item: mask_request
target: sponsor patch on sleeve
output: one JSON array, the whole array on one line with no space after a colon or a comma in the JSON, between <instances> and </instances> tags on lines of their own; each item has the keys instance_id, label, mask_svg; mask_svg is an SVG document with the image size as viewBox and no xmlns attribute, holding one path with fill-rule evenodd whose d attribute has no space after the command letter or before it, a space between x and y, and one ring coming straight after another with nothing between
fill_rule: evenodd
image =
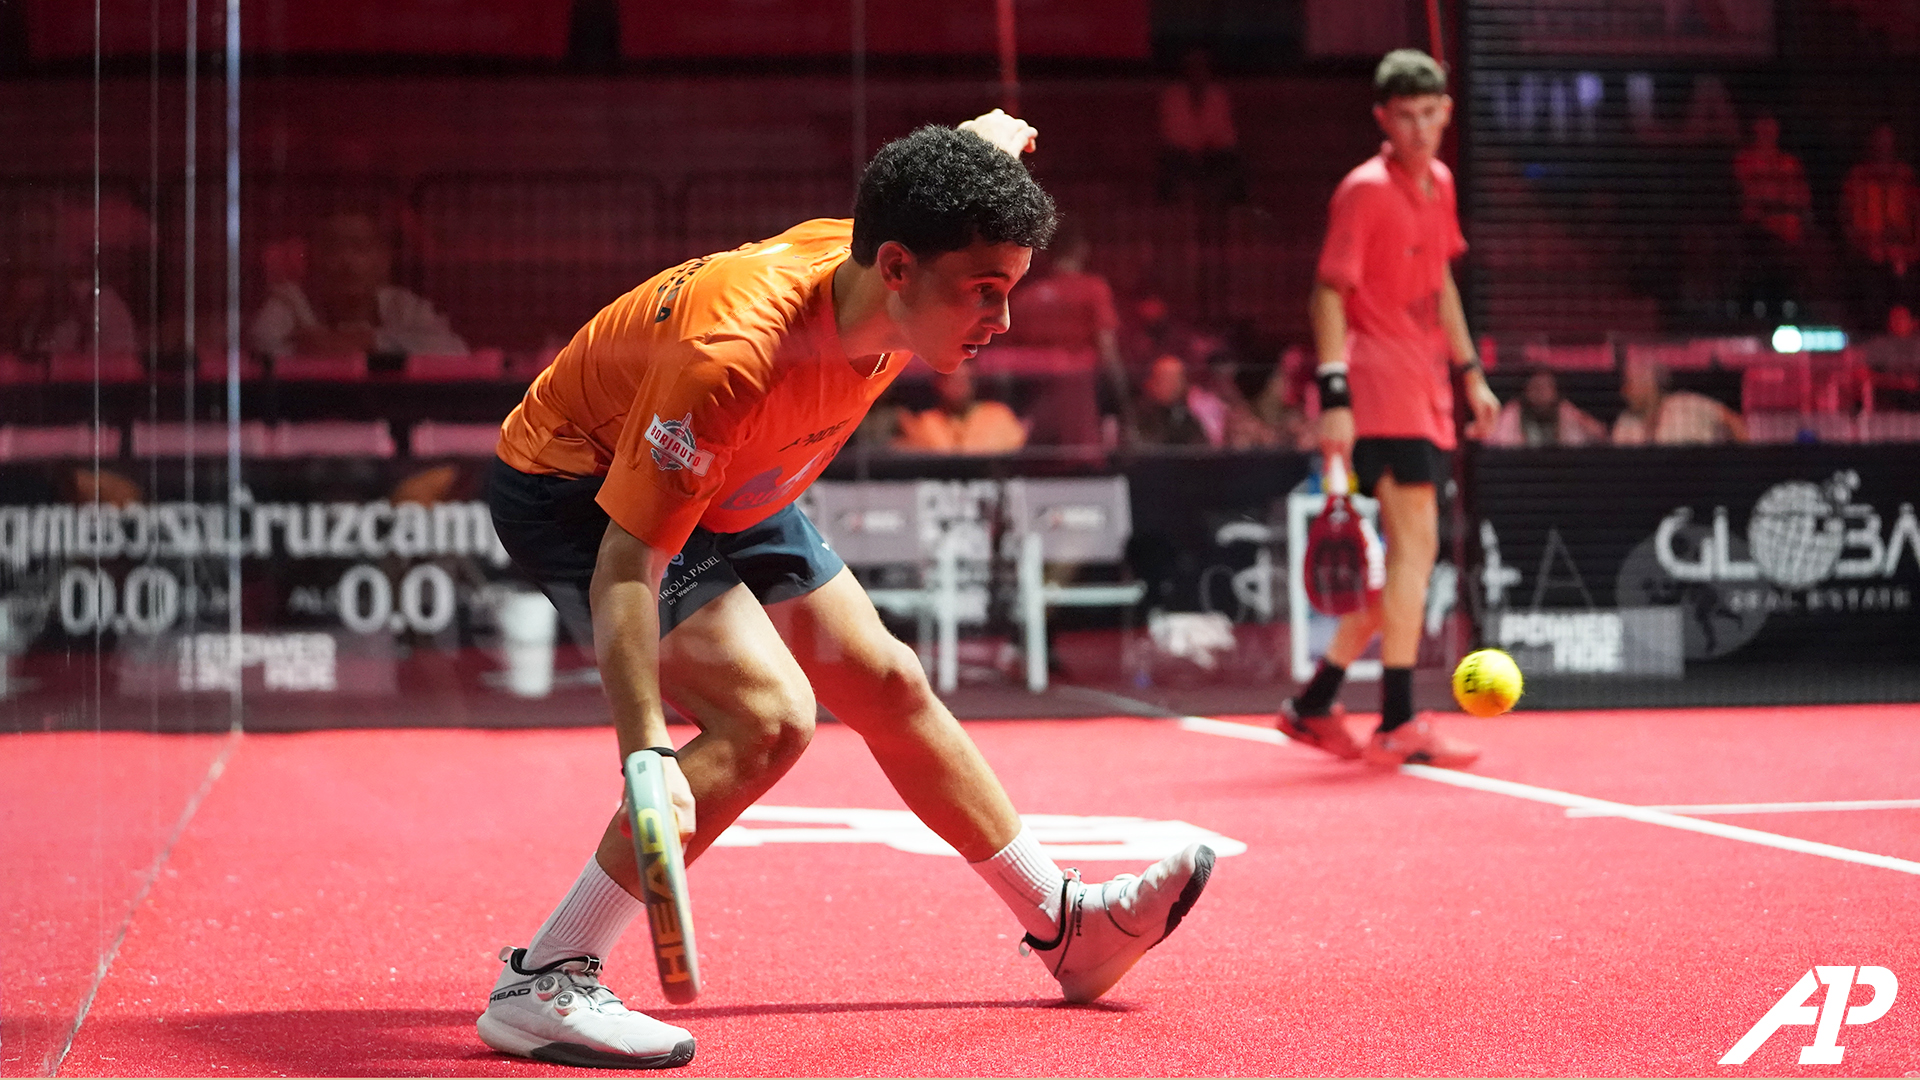
<instances>
[{"instance_id":1,"label":"sponsor patch on sleeve","mask_svg":"<svg viewBox=\"0 0 1920 1080\"><path fill-rule=\"evenodd\" d=\"M677 420L664 420L655 413L644 436L656 465L663 470L687 469L697 476L706 476L714 457L713 452L699 449L691 429L691 412Z\"/></svg>"}]
</instances>

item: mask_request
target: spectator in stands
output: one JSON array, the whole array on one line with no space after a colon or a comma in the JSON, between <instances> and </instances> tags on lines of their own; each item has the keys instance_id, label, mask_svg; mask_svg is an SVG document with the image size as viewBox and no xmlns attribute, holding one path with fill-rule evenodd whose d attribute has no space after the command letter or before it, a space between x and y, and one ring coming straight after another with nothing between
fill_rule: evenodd
<instances>
[{"instance_id":1,"label":"spectator in stands","mask_svg":"<svg viewBox=\"0 0 1920 1080\"><path fill-rule=\"evenodd\" d=\"M34 357L93 352L115 356L137 353L138 340L133 317L126 303L110 284L101 281L96 303L94 261L95 224L91 210L69 205L28 203L21 208L12 262L20 268L5 282L5 291L0 296L0 352ZM103 204L102 247L111 247L113 218L104 212L111 204Z\"/></svg>"},{"instance_id":2,"label":"spectator in stands","mask_svg":"<svg viewBox=\"0 0 1920 1080\"><path fill-rule=\"evenodd\" d=\"M15 276L6 292L0 323L5 336L0 339L0 353L16 352L24 356L45 356L95 352L116 356L137 353L137 336L130 309L110 286L101 285L98 295L98 318L96 322L94 288L89 273L54 270L42 272L29 271Z\"/></svg>"},{"instance_id":3,"label":"spectator in stands","mask_svg":"<svg viewBox=\"0 0 1920 1080\"><path fill-rule=\"evenodd\" d=\"M1001 402L977 399L971 368L964 366L950 373L936 373L933 382L939 398L938 406L918 413L904 412L899 417L899 433L892 443L896 449L939 453L990 454L1011 452L1024 446L1028 431L1010 408Z\"/></svg>"},{"instance_id":4,"label":"spectator in stands","mask_svg":"<svg viewBox=\"0 0 1920 1080\"><path fill-rule=\"evenodd\" d=\"M1194 343L1198 333L1176 316L1170 303L1160 292L1149 292L1133 303L1122 329L1122 352L1130 385L1142 384L1150 373L1153 363L1159 356L1170 353L1186 356L1195 354Z\"/></svg>"},{"instance_id":5,"label":"spectator in stands","mask_svg":"<svg viewBox=\"0 0 1920 1080\"><path fill-rule=\"evenodd\" d=\"M1124 418L1128 410L1126 370L1118 347L1118 322L1112 289L1104 277L1087 269L1091 246L1084 234L1068 231L1056 242L1046 274L1030 279L1011 298L1011 325L1005 343L1015 346L1064 350L1073 354L1073 372L1047 378L1030 411L1034 442L1065 445L1086 445L1099 443L1101 385L1110 399L1108 411Z\"/></svg>"},{"instance_id":6,"label":"spectator in stands","mask_svg":"<svg viewBox=\"0 0 1920 1080\"><path fill-rule=\"evenodd\" d=\"M1234 450L1306 448L1309 425L1295 393L1288 366L1277 363L1250 398L1243 393L1229 400L1223 446Z\"/></svg>"},{"instance_id":7,"label":"spectator in stands","mask_svg":"<svg viewBox=\"0 0 1920 1080\"><path fill-rule=\"evenodd\" d=\"M1885 335L1868 342L1860 352L1867 369L1874 409L1901 412L1920 411L1920 326L1911 310L1899 304L1889 309Z\"/></svg>"},{"instance_id":8,"label":"spectator in stands","mask_svg":"<svg viewBox=\"0 0 1920 1080\"><path fill-rule=\"evenodd\" d=\"M1555 374L1550 370L1540 369L1531 373L1521 395L1504 406L1486 441L1491 445L1512 447L1575 446L1607 443L1609 436L1604 424L1563 398Z\"/></svg>"},{"instance_id":9,"label":"spectator in stands","mask_svg":"<svg viewBox=\"0 0 1920 1080\"><path fill-rule=\"evenodd\" d=\"M1842 226L1847 243L1851 299L1856 303L1855 326L1862 328L1883 326L1890 307L1920 302L1920 189L1911 166L1898 158L1894 128L1884 122L1871 130L1866 156L1849 171L1842 189Z\"/></svg>"},{"instance_id":10,"label":"spectator in stands","mask_svg":"<svg viewBox=\"0 0 1920 1080\"><path fill-rule=\"evenodd\" d=\"M1757 314L1782 315L1788 302L1801 303L1805 297L1811 261L1811 191L1800 159L1779 147L1780 125L1776 118L1763 112L1751 122L1751 142L1734 153L1732 169L1738 187L1745 263L1741 288L1743 302L1764 305Z\"/></svg>"},{"instance_id":11,"label":"spectator in stands","mask_svg":"<svg viewBox=\"0 0 1920 1080\"><path fill-rule=\"evenodd\" d=\"M1628 408L1614 422L1611 441L1616 445L1666 445L1746 442L1748 437L1745 422L1737 412L1713 399L1694 392L1671 390L1667 373L1659 364L1642 359L1627 362L1620 393Z\"/></svg>"},{"instance_id":12,"label":"spectator in stands","mask_svg":"<svg viewBox=\"0 0 1920 1080\"><path fill-rule=\"evenodd\" d=\"M1195 409L1196 404L1204 411L1219 405L1218 397L1189 386L1185 361L1177 355L1167 354L1156 359L1136 407L1130 441L1136 445L1151 446L1203 446L1212 444L1207 431Z\"/></svg>"},{"instance_id":13,"label":"spectator in stands","mask_svg":"<svg viewBox=\"0 0 1920 1080\"><path fill-rule=\"evenodd\" d=\"M391 282L392 245L383 227L370 214L343 210L319 221L310 239L311 256L306 284L286 280L275 285L251 324L248 340L257 351L270 355L336 355L350 353L417 354L457 354L468 352L466 344L428 300Z\"/></svg>"},{"instance_id":14,"label":"spectator in stands","mask_svg":"<svg viewBox=\"0 0 1920 1080\"><path fill-rule=\"evenodd\" d=\"M1190 189L1204 202L1214 204L1239 204L1246 200L1246 185L1228 88L1213 77L1207 50L1195 47L1184 57L1184 78L1165 87L1160 104L1161 159L1158 189L1162 202L1172 201L1182 189Z\"/></svg>"}]
</instances>

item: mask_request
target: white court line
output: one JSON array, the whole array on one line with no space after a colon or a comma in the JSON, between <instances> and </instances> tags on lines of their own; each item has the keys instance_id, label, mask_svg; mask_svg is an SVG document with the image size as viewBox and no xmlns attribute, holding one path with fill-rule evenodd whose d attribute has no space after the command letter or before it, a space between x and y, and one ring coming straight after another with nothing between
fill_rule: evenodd
<instances>
[{"instance_id":1,"label":"white court line","mask_svg":"<svg viewBox=\"0 0 1920 1080\"><path fill-rule=\"evenodd\" d=\"M230 730L218 754L210 764L200 784L189 799L171 831L145 873L123 919L106 951L99 959L91 981L80 1002L73 1022L60 1046L48 1054L44 1062L47 1076L56 1076L65 1058L70 1052L89 1013L98 991L161 872L200 806L223 774L243 738L243 729L236 723Z\"/></svg>"},{"instance_id":2,"label":"white court line","mask_svg":"<svg viewBox=\"0 0 1920 1080\"><path fill-rule=\"evenodd\" d=\"M1209 734L1279 745L1287 744L1292 741L1276 729L1256 727L1250 725L1191 716L1179 717L1179 724L1183 729Z\"/></svg>"},{"instance_id":3,"label":"white court line","mask_svg":"<svg viewBox=\"0 0 1920 1080\"><path fill-rule=\"evenodd\" d=\"M1591 816L1615 817L1805 854L1920 875L1920 863L1772 833L1688 817L1657 808L1636 806L1464 772L1421 765L1402 765L1400 773L1450 785L1592 812ZM1180 728L1196 732L1270 743L1288 741L1278 731L1198 717L1179 717Z\"/></svg>"},{"instance_id":4,"label":"white court line","mask_svg":"<svg viewBox=\"0 0 1920 1080\"><path fill-rule=\"evenodd\" d=\"M1920 809L1920 799L1879 799L1793 802L1668 805L1644 806L1640 808L1686 815L1726 815L1904 809ZM1567 808L1566 815L1570 817L1613 816L1611 812L1580 808Z\"/></svg>"}]
</instances>

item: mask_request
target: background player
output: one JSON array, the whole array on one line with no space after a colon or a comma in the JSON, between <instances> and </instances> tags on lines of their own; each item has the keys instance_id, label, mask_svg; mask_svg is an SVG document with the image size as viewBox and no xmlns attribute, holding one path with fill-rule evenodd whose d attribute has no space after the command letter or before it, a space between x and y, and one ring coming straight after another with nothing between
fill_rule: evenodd
<instances>
[{"instance_id":1,"label":"background player","mask_svg":"<svg viewBox=\"0 0 1920 1080\"><path fill-rule=\"evenodd\" d=\"M1438 546L1438 489L1450 476L1455 424L1449 362L1462 367L1475 430L1485 430L1496 420L1500 404L1485 382L1448 262L1467 248L1459 227L1452 174L1436 157L1453 109L1444 72L1432 58L1416 50L1395 50L1376 68L1374 117L1387 139L1379 154L1349 172L1332 196L1328 230L1308 311L1319 359L1322 455L1349 458L1362 492L1378 498L1387 558L1385 588L1375 604L1343 618L1312 680L1281 708L1278 725L1286 735L1344 758L1394 765L1409 762L1458 767L1475 761L1479 750L1444 737L1412 712L1411 676L1419 645L1426 593ZM1364 749L1355 741L1334 701L1348 666L1363 653L1377 631L1382 636L1382 722Z\"/></svg>"},{"instance_id":2,"label":"background player","mask_svg":"<svg viewBox=\"0 0 1920 1080\"><path fill-rule=\"evenodd\" d=\"M1095 999L1181 920L1210 876L1213 852L1197 844L1145 871L1093 886L1065 876L1037 846L978 750L930 688L914 652L886 631L864 591L792 502L831 459L872 403L915 354L940 371L953 371L1009 324L1007 296L1054 228L1054 206L1017 159L1036 131L999 110L955 128L926 127L881 149L862 176L853 221L809 221L774 238L666 271L604 309L555 359L504 424L489 497L498 533L517 564L542 584L571 623L589 625L619 745L607 773L610 794L627 753L668 746L663 698L700 726L666 774L692 860L786 771L810 741L818 701L860 735L909 808L971 863L1029 931L1022 947L1038 953L1071 1001ZM695 1041L686 1031L626 1009L596 978L603 958L641 906L633 849L615 819L571 890L524 950L511 950L478 1028L484 1041L505 1052L575 1065L660 1068L690 1061Z\"/></svg>"}]
</instances>

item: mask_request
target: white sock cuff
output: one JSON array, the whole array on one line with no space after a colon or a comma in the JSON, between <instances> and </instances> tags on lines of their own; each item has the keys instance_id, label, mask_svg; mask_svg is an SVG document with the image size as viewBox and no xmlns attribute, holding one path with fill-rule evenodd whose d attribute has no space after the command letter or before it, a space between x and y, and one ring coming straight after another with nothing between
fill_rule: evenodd
<instances>
[{"instance_id":1,"label":"white sock cuff","mask_svg":"<svg viewBox=\"0 0 1920 1080\"><path fill-rule=\"evenodd\" d=\"M1029 830L1023 827L1019 834L1007 845L993 856L974 866L984 874L1011 887L1027 901L1044 909L1054 908L1057 904L1064 875L1052 859L1043 852Z\"/></svg>"},{"instance_id":2,"label":"white sock cuff","mask_svg":"<svg viewBox=\"0 0 1920 1080\"><path fill-rule=\"evenodd\" d=\"M569 956L585 954L605 958L626 928L642 909L644 905L607 875L595 857L590 857L575 883L530 944L527 959L530 966L541 966Z\"/></svg>"}]
</instances>

